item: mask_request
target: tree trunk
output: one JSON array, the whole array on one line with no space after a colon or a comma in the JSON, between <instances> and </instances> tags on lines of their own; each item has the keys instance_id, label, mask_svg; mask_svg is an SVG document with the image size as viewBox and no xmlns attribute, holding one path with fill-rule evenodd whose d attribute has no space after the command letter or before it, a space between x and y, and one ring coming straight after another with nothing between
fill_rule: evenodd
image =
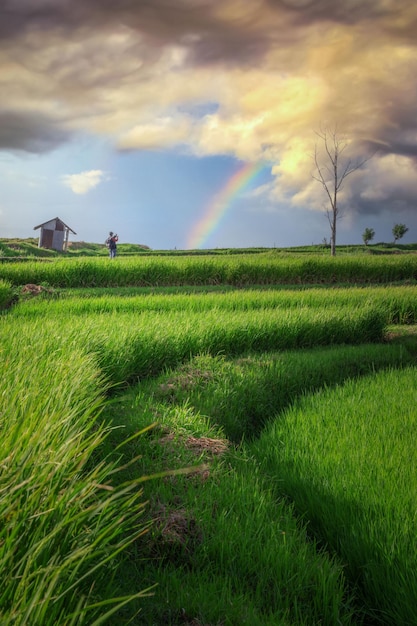
<instances>
[{"instance_id":1,"label":"tree trunk","mask_svg":"<svg viewBox=\"0 0 417 626\"><path fill-rule=\"evenodd\" d=\"M336 254L336 217L334 213L333 215L333 219L331 227L331 255L333 258Z\"/></svg>"}]
</instances>

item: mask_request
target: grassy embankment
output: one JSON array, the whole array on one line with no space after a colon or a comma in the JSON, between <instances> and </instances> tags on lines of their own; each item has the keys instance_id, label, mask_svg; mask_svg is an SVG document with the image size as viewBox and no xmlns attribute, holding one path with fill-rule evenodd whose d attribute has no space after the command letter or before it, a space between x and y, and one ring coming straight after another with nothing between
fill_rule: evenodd
<instances>
[{"instance_id":1,"label":"grassy embankment","mask_svg":"<svg viewBox=\"0 0 417 626\"><path fill-rule=\"evenodd\" d=\"M394 479L401 460L401 483L413 488L413 465L405 463L407 439L396 431L401 416L394 412L385 414L389 393L394 391L380 369L403 368L415 361L409 349L383 342L386 324L415 321L413 286L363 290L318 289L298 293L284 290L193 295L99 298L87 300L66 292L45 293L42 300L23 301L2 317L2 344L9 344L3 351L2 408L13 442L22 439L21 459L17 465L41 490L15 511L4 490L5 518L11 528L25 529L29 519L28 534L23 533L19 545L31 557L24 562L29 575L18 590L18 569L12 569L2 605L5 624L42 616L44 623L93 623L92 616L104 613L105 605L83 612L83 598L87 604L137 594L154 582L160 583L154 596L132 602L106 622L120 624L135 608L142 610L132 624L360 624L363 615L378 615L385 623L401 615L402 624L414 619L412 584L399 595L397 587L404 577L412 580L416 563L405 530L412 523L412 506L402 506L402 490L396 499L379 443L392 436L390 467ZM138 536L151 520L150 532L129 544L131 521L123 522L131 492L121 488L130 479L141 488L140 476L203 463L196 474L146 483L137 497ZM329 395L326 429L316 425L315 446L297 446L296 440L309 432L309 407L300 409L313 391L326 386ZM189 275L191 284L211 284L214 267L210 262L205 282L201 264L174 270ZM344 501L337 472L332 476L334 449L352 473L342 488L348 492ZM249 281L248 268L258 279L264 271L242 257L242 264L232 264L231 274ZM406 271L388 264L379 282L414 278L409 264ZM384 416L385 431L378 431L378 419L368 420L369 407L363 400L371 380L374 411ZM344 381L365 375L364 383L353 382L345 412L338 411ZM157 285L175 275L172 261L156 267ZM22 561L14 558L12 542L3 543L2 562L22 567ZM112 453L124 438L156 422L158 426ZM352 510L364 511L351 535L340 533L340 525L352 523ZM84 493L110 515L93 514L82 498ZM45 480L55 480L52 468L59 468L60 477L48 500ZM310 489L326 487L327 498L320 508ZM99 568L89 578L88 565L108 557L101 577ZM398 381L409 384L415 368L395 372ZM24 480L18 480L14 492L22 501L28 496ZM375 282L372 262L366 277L363 268L356 282ZM395 574L384 583L383 567L395 559ZM364 436L362 454L355 454L358 424ZM68 266L66 280L76 287L76 264ZM366 533L372 538L349 549L357 533ZM13 464L4 476L6 485L19 476ZM313 258L314 282L326 282L326 265L320 278ZM289 275L284 284L302 276L289 262ZM61 285L62 268L57 264L58 279L51 274L47 283ZM126 264L118 263L120 284L126 284ZM114 386L100 417L101 395ZM392 528L402 519L403 528L393 544ZM361 463L369 457L369 472L361 482ZM93 283L108 281L108 263ZM60 502L67 483L72 507ZM45 434L53 424L58 435L45 443ZM140 379L139 386L117 393L128 382ZM373 562L382 563L381 576L374 577ZM12 454L12 445L5 443L3 460ZM88 268L80 272L80 284L86 285ZM292 431L291 411L300 411ZM406 427L408 434L413 427L412 409ZM27 273L21 284L38 280ZM7 399L13 389L13 402L6 412ZM217 269L217 277L226 270L223 261ZM344 436L340 437L340 418L343 415ZM328 450L320 466L320 449ZM49 547L40 554L36 542ZM388 502L380 485L387 484ZM143 280L136 263L136 280ZM90 545L83 537L97 537ZM143 497L150 501L143 512Z\"/></svg>"}]
</instances>

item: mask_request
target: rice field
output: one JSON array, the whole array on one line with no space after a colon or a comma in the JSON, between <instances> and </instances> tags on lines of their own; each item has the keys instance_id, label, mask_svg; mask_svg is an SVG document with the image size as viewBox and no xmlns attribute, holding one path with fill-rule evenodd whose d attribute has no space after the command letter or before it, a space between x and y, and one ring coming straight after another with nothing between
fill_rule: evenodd
<instances>
[{"instance_id":1,"label":"rice field","mask_svg":"<svg viewBox=\"0 0 417 626\"><path fill-rule=\"evenodd\" d=\"M417 279L417 256L413 254L385 256L374 256L356 255L332 258L319 255L294 255L271 251L254 255L244 254L198 257L189 256L147 257L119 257L114 264L103 258L62 258L46 262L35 260L22 263L2 263L0 269L0 278L10 281L14 286L32 283L64 288L89 287L115 287L132 286L145 287L193 285L198 286L229 285L247 287L254 285L304 284L384 284L392 282Z\"/></svg>"},{"instance_id":2,"label":"rice field","mask_svg":"<svg viewBox=\"0 0 417 626\"><path fill-rule=\"evenodd\" d=\"M413 366L400 371L391 369L347 383L339 388L321 391L300 401L266 429L252 448L264 471L279 478L277 482L278 491L290 496L299 511L306 515L314 532L345 560L348 578L356 582L368 604L370 613L375 620L391 624L417 624L417 591L415 575L417 568L417 552L415 542L415 525L417 510L417 459L415 442L417 434L417 401L416 370Z\"/></svg>"},{"instance_id":3,"label":"rice field","mask_svg":"<svg viewBox=\"0 0 417 626\"><path fill-rule=\"evenodd\" d=\"M283 312L291 310L331 308L343 310L348 309L373 308L381 311L388 324L415 324L417 320L417 305L415 285L397 285L393 286L357 287L324 289L311 287L299 289L281 287L264 289L231 289L224 291L213 291L163 292L155 293L154 291L144 292L139 288L118 290L118 295L125 296L117 298L110 294L108 289L59 290L41 293L41 298L21 300L14 310L14 316L36 317L54 313L61 317L67 313L73 316L96 314L111 314L157 312L171 313L185 311L199 314L215 310L225 314L239 312L252 312L275 309Z\"/></svg>"},{"instance_id":4,"label":"rice field","mask_svg":"<svg viewBox=\"0 0 417 626\"><path fill-rule=\"evenodd\" d=\"M0 311L8 306L12 301L13 297L13 293L12 284L8 281L0 279Z\"/></svg>"},{"instance_id":5,"label":"rice field","mask_svg":"<svg viewBox=\"0 0 417 626\"><path fill-rule=\"evenodd\" d=\"M0 336L1 340L0 423L4 434L0 446L0 559L3 574L0 595L1 624L121 624L290 625L337 624L415 624L417 606L413 534L416 512L415 452L415 339L417 262L412 254L406 257L346 257L339 259L262 253L227 257L119 258L114 264L105 259L58 259L51 262L4 263L0 267ZM23 285L39 285L37 296L23 291Z\"/></svg>"}]
</instances>

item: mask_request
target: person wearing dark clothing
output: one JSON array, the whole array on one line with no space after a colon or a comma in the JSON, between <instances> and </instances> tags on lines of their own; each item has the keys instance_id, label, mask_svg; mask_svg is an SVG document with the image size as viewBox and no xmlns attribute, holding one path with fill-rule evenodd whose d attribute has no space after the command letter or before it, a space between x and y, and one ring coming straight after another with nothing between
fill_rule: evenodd
<instances>
[{"instance_id":1,"label":"person wearing dark clothing","mask_svg":"<svg viewBox=\"0 0 417 626\"><path fill-rule=\"evenodd\" d=\"M109 233L109 237L107 238L105 243L109 250L109 258L111 259L116 257L117 249L118 235L113 233L111 230Z\"/></svg>"}]
</instances>

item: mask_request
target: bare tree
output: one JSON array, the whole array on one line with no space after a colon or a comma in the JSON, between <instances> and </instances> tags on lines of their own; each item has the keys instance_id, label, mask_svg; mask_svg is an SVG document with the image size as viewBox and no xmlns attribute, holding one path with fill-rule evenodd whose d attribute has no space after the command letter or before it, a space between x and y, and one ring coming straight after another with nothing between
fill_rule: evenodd
<instances>
[{"instance_id":1,"label":"bare tree","mask_svg":"<svg viewBox=\"0 0 417 626\"><path fill-rule=\"evenodd\" d=\"M341 211L338 202L338 195L342 187L345 180L348 176L362 167L369 157L361 160L352 160L343 156L343 154L348 145L347 139L338 133L337 128L331 131L327 129L316 131L316 135L320 139L324 146L324 152L323 161L321 161L316 141L314 156L314 160L316 167L316 172L311 176L321 184L326 193L330 203L330 207L327 212L331 233L330 243L331 247L331 255L335 257L336 251L336 238L337 222L341 215Z\"/></svg>"}]
</instances>

